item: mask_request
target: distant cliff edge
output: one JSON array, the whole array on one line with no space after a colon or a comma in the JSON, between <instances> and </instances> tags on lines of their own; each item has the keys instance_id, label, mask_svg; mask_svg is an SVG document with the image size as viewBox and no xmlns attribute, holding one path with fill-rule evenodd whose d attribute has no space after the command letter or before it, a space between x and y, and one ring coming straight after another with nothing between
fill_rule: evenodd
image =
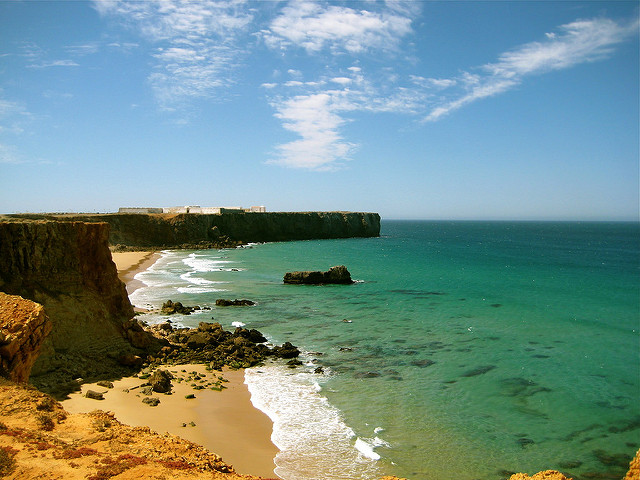
<instances>
[{"instance_id":1,"label":"distant cliff edge","mask_svg":"<svg viewBox=\"0 0 640 480\"><path fill-rule=\"evenodd\" d=\"M261 242L362 237L377 237L380 233L380 216L376 213L350 212L271 212L263 213L185 214L20 214L6 216L15 219L40 219L88 222L104 222L110 225L109 244L114 245L121 245L140 248L193 246L231 242Z\"/></svg>"}]
</instances>

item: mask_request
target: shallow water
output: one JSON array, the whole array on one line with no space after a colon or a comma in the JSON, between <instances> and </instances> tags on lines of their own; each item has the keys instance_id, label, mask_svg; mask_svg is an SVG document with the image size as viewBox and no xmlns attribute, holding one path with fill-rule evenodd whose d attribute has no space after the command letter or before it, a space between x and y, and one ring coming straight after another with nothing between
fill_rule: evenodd
<instances>
[{"instance_id":1,"label":"shallow water","mask_svg":"<svg viewBox=\"0 0 640 480\"><path fill-rule=\"evenodd\" d=\"M209 306L213 309L179 319L188 327L214 318L228 328L237 321L262 332L274 343L290 341L305 350L306 367L295 370L269 364L246 372L253 402L275 420L274 441L280 448L277 473L285 479L376 478L385 473L416 479L500 479L510 471L534 472L552 467L578 478L597 472L618 476L640 443L640 226L636 223L427 222L386 222L380 238L273 243L229 251L169 251L149 270L136 277L149 285L131 294L134 305L159 307L166 299ZM325 270L340 263L347 266L357 283L347 286L300 286L282 284L283 273L294 270ZM259 303L253 307L214 307L216 298L248 298ZM148 322L164 321L167 317L148 315ZM321 364L323 374L312 373Z\"/></svg>"}]
</instances>

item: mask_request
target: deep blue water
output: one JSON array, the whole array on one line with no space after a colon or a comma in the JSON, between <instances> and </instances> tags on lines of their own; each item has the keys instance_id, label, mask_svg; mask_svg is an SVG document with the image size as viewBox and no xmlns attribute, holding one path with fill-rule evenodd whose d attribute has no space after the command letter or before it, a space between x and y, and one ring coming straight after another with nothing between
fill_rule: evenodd
<instances>
[{"instance_id":1,"label":"deep blue water","mask_svg":"<svg viewBox=\"0 0 640 480\"><path fill-rule=\"evenodd\" d=\"M165 299L214 307L212 311L182 318L187 327L214 318L228 328L236 321L261 331L275 343L290 341L305 350L308 366L295 370L273 364L246 372L253 403L267 412L275 422L273 440L280 448L277 473L286 479L373 478L388 473L416 480L501 479L510 471L534 472L552 467L578 478L593 478L594 473L618 476L625 468L605 456L632 457L640 442L640 223L467 222L383 221L381 238L310 241L265 244L231 251L170 251L139 279L150 285L132 294L133 303L158 307ZM282 284L283 273L294 270L325 270L340 263L346 265L357 283L347 286L295 286ZM215 298L248 298L259 303L251 308L215 308ZM164 321L164 317L149 315L148 322ZM324 374L312 373L318 365L324 367Z\"/></svg>"}]
</instances>

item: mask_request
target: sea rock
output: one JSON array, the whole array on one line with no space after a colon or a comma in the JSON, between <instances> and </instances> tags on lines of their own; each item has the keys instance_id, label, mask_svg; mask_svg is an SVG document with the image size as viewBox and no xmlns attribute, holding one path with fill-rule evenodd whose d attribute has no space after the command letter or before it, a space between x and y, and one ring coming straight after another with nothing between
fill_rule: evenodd
<instances>
[{"instance_id":1,"label":"sea rock","mask_svg":"<svg viewBox=\"0 0 640 480\"><path fill-rule=\"evenodd\" d=\"M167 371L162 369L158 369L153 373L149 379L153 391L160 393L165 393L170 392L172 387L171 380L173 379L173 375Z\"/></svg>"},{"instance_id":2,"label":"sea rock","mask_svg":"<svg viewBox=\"0 0 640 480\"><path fill-rule=\"evenodd\" d=\"M215 303L216 306L252 306L256 303L252 301L247 299L237 299L233 300L221 299L217 299Z\"/></svg>"},{"instance_id":3,"label":"sea rock","mask_svg":"<svg viewBox=\"0 0 640 480\"><path fill-rule=\"evenodd\" d=\"M197 307L193 307L185 306L180 302L175 302L175 303L171 300L167 300L167 302L163 303L161 310L161 314L171 315L176 314L189 315L195 310L200 309Z\"/></svg>"},{"instance_id":4,"label":"sea rock","mask_svg":"<svg viewBox=\"0 0 640 480\"><path fill-rule=\"evenodd\" d=\"M297 347L293 346L290 342L286 342L281 346L273 347L273 351L276 356L285 359L289 359L298 357L301 354Z\"/></svg>"},{"instance_id":5,"label":"sea rock","mask_svg":"<svg viewBox=\"0 0 640 480\"><path fill-rule=\"evenodd\" d=\"M27 382L32 368L40 353L42 343L52 329L52 324L45 312L43 306L39 304L16 295L8 295L0 292L0 376L4 376L15 382Z\"/></svg>"},{"instance_id":6,"label":"sea rock","mask_svg":"<svg viewBox=\"0 0 640 480\"><path fill-rule=\"evenodd\" d=\"M284 276L283 280L285 284L350 284L354 283L349 272L345 265L331 267L327 272L315 271L301 271L287 272Z\"/></svg>"}]
</instances>

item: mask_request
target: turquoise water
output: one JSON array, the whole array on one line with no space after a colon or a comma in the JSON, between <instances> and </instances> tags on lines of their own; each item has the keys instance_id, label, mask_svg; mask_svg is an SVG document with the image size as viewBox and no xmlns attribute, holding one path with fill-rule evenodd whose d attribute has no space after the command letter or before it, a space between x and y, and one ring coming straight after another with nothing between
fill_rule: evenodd
<instances>
[{"instance_id":1,"label":"turquoise water","mask_svg":"<svg viewBox=\"0 0 640 480\"><path fill-rule=\"evenodd\" d=\"M274 442L279 448L276 473L287 480L343 478L366 479L392 474L416 480L501 479L511 471L535 472L553 467L578 478L619 478L640 442L640 225L635 223L438 222L383 221L380 238L271 243L235 250L167 252L151 269L137 276L149 286L133 293L132 303L157 307L166 299L214 307L209 311L181 318L187 327L214 318L226 327L243 324L261 331L274 343L290 341L305 351L306 367L293 370L275 364L248 370L246 376L254 404L274 419ZM294 270L325 270L340 263L346 265L357 283L347 286L298 286L282 284L283 273ZM253 308L215 308L215 298L248 298L259 303ZM147 315L149 323L164 321L166 317ZM316 366L323 366L324 373L314 373Z\"/></svg>"}]
</instances>

